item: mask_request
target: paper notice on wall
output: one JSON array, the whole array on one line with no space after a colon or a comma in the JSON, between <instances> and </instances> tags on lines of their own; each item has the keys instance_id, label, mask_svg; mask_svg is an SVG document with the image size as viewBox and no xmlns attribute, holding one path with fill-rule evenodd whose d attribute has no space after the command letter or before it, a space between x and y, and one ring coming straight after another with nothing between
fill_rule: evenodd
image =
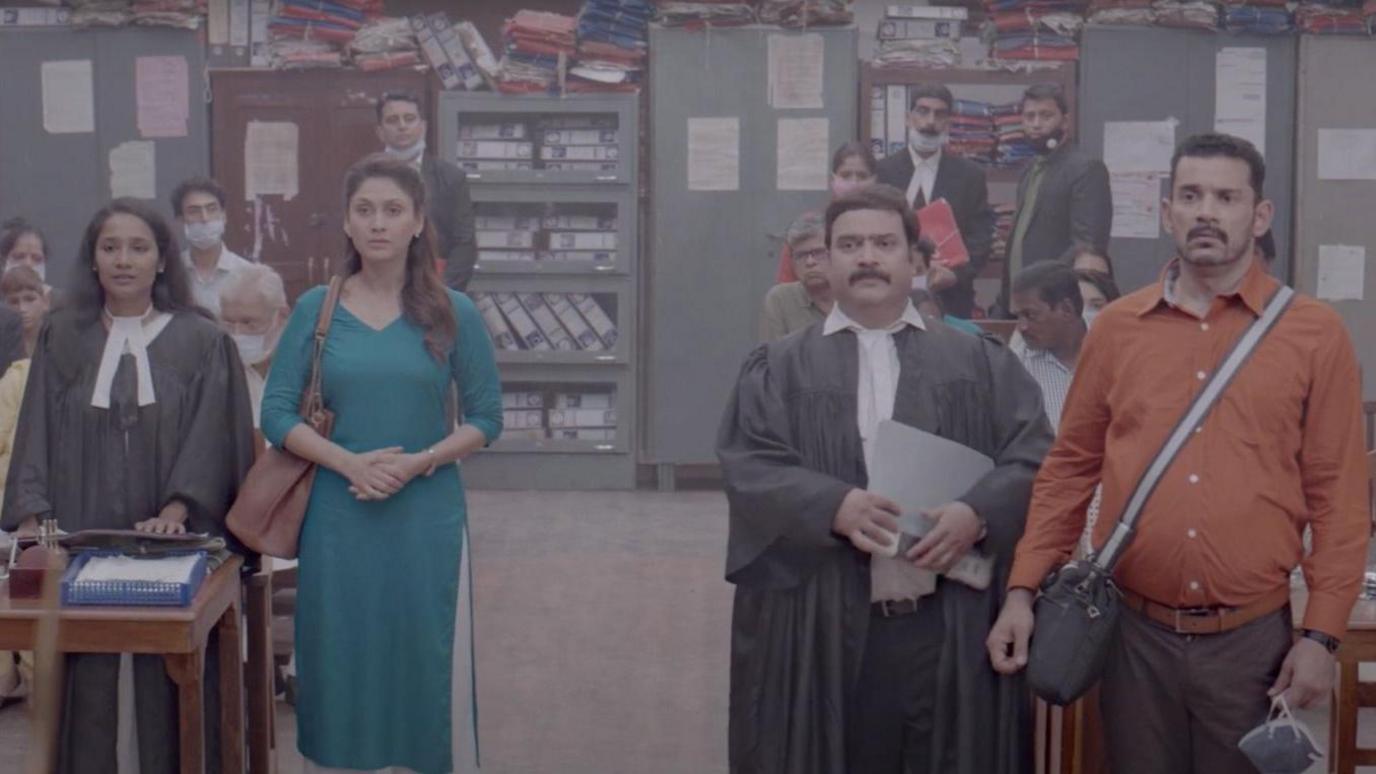
<instances>
[{"instance_id":1,"label":"paper notice on wall","mask_svg":"<svg viewBox=\"0 0 1376 774\"><path fill-rule=\"evenodd\" d=\"M1168 173L1176 142L1175 138L1178 121L1174 118L1160 121L1109 121L1104 124L1104 162L1110 171L1116 173Z\"/></svg>"},{"instance_id":2,"label":"paper notice on wall","mask_svg":"<svg viewBox=\"0 0 1376 774\"><path fill-rule=\"evenodd\" d=\"M95 128L92 64L90 60L64 60L43 62L40 69L41 82L43 125L49 134L91 133Z\"/></svg>"},{"instance_id":3,"label":"paper notice on wall","mask_svg":"<svg viewBox=\"0 0 1376 774\"><path fill-rule=\"evenodd\" d=\"M687 170L688 189L698 191L739 191L740 122L738 117L723 118L688 118Z\"/></svg>"},{"instance_id":4,"label":"paper notice on wall","mask_svg":"<svg viewBox=\"0 0 1376 774\"><path fill-rule=\"evenodd\" d=\"M1234 135L1251 141L1261 153L1265 154L1267 94L1267 49L1256 47L1226 47L1219 50L1216 56L1215 107L1215 131Z\"/></svg>"},{"instance_id":5,"label":"paper notice on wall","mask_svg":"<svg viewBox=\"0 0 1376 774\"><path fill-rule=\"evenodd\" d=\"M247 126L244 151L246 200L250 201L260 195L279 195L290 201L297 195L299 189L298 172L299 127L292 122L250 121Z\"/></svg>"},{"instance_id":6,"label":"paper notice on wall","mask_svg":"<svg viewBox=\"0 0 1376 774\"><path fill-rule=\"evenodd\" d=\"M1126 173L1113 172L1109 175L1113 208L1111 236L1117 238L1156 239L1160 233L1160 211L1162 174L1153 172L1147 173L1142 172Z\"/></svg>"},{"instance_id":7,"label":"paper notice on wall","mask_svg":"<svg viewBox=\"0 0 1376 774\"><path fill-rule=\"evenodd\" d=\"M163 138L186 137L188 133L189 109L189 81L187 59L182 56L140 56L135 59L135 84L137 125L141 136L145 138Z\"/></svg>"},{"instance_id":8,"label":"paper notice on wall","mask_svg":"<svg viewBox=\"0 0 1376 774\"><path fill-rule=\"evenodd\" d=\"M155 143L151 141L129 141L120 144L111 149L108 156L110 189L112 198L129 197L138 199L151 200L157 198L156 185Z\"/></svg>"},{"instance_id":9,"label":"paper notice on wall","mask_svg":"<svg viewBox=\"0 0 1376 774\"><path fill-rule=\"evenodd\" d=\"M817 109L823 107L823 83L825 42L822 36L814 33L796 34L775 33L769 36L767 43L768 101L774 109Z\"/></svg>"},{"instance_id":10,"label":"paper notice on wall","mask_svg":"<svg viewBox=\"0 0 1376 774\"><path fill-rule=\"evenodd\" d=\"M1322 180L1376 180L1376 129L1319 129L1318 134L1318 178Z\"/></svg>"},{"instance_id":11,"label":"paper notice on wall","mask_svg":"<svg viewBox=\"0 0 1376 774\"><path fill-rule=\"evenodd\" d=\"M1328 300L1364 300L1364 270L1366 251L1364 246L1336 245L1319 245L1318 257L1317 286L1316 294L1318 298Z\"/></svg>"},{"instance_id":12,"label":"paper notice on wall","mask_svg":"<svg viewBox=\"0 0 1376 774\"><path fill-rule=\"evenodd\" d=\"M783 191L823 191L828 189L830 152L829 129L829 118L807 118L803 119L779 119L777 127L777 189Z\"/></svg>"}]
</instances>

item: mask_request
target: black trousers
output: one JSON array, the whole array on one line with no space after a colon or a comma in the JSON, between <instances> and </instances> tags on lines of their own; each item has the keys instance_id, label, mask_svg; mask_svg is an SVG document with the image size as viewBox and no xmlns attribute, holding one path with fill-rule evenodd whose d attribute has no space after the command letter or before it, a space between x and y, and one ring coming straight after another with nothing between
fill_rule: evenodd
<instances>
[{"instance_id":1,"label":"black trousers","mask_svg":"<svg viewBox=\"0 0 1376 774\"><path fill-rule=\"evenodd\" d=\"M872 613L854 702L849 712L847 741L848 773L853 774L942 774L949 769L944 763L931 761L931 743L935 714L935 683L944 636L944 626L938 594L920 599L916 613L889 619Z\"/></svg>"},{"instance_id":2,"label":"black trousers","mask_svg":"<svg viewBox=\"0 0 1376 774\"><path fill-rule=\"evenodd\" d=\"M1101 706L1112 774L1255 774L1256 770L1236 746L1242 736L1265 721L1271 703L1266 694L1293 642L1291 612L1288 606L1229 632L1209 635L1184 635L1165 629L1130 609L1122 612L1119 636L1108 657L1102 681Z\"/></svg>"}]
</instances>

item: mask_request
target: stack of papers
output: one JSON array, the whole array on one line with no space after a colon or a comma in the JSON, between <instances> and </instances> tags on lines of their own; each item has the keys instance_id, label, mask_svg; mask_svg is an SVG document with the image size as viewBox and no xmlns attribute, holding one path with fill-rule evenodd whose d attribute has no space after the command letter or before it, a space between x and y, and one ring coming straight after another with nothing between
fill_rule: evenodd
<instances>
[{"instance_id":1,"label":"stack of papers","mask_svg":"<svg viewBox=\"0 0 1376 774\"><path fill-rule=\"evenodd\" d=\"M175 584L190 583L192 572L201 557L197 554L150 559L121 556L90 557L75 578L76 583L121 582L154 582Z\"/></svg>"}]
</instances>

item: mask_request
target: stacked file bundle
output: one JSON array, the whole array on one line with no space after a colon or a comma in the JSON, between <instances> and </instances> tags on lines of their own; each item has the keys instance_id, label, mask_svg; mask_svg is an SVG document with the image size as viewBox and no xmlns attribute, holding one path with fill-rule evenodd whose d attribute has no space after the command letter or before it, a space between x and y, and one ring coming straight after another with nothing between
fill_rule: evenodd
<instances>
[{"instance_id":1,"label":"stacked file bundle","mask_svg":"<svg viewBox=\"0 0 1376 774\"><path fill-rule=\"evenodd\" d=\"M1229 31L1245 34L1285 34L1293 30L1293 19L1285 0L1223 0L1223 28Z\"/></svg>"},{"instance_id":2,"label":"stacked file bundle","mask_svg":"<svg viewBox=\"0 0 1376 774\"><path fill-rule=\"evenodd\" d=\"M693 1L673 0L658 0L657 5L659 23L665 26L682 26L694 28L742 26L754 23L756 19L752 3L735 0L697 0Z\"/></svg>"},{"instance_id":3,"label":"stacked file bundle","mask_svg":"<svg viewBox=\"0 0 1376 774\"><path fill-rule=\"evenodd\" d=\"M997 140L993 165L1006 168L1020 168L1035 156L1035 151L1026 136L1022 120L1020 102L991 106L990 113Z\"/></svg>"},{"instance_id":4,"label":"stacked file bundle","mask_svg":"<svg viewBox=\"0 0 1376 774\"><path fill-rule=\"evenodd\" d=\"M526 170L533 169L534 147L529 124L522 122L503 122L498 123L460 124L458 131L457 157L459 167L467 171Z\"/></svg>"},{"instance_id":5,"label":"stacked file bundle","mask_svg":"<svg viewBox=\"0 0 1376 774\"><path fill-rule=\"evenodd\" d=\"M561 171L613 171L619 168L620 137L615 116L591 115L549 115L527 122L507 122L460 125L457 155L459 167L469 171L539 169Z\"/></svg>"},{"instance_id":6,"label":"stacked file bundle","mask_svg":"<svg viewBox=\"0 0 1376 774\"><path fill-rule=\"evenodd\" d=\"M540 11L520 10L503 25L504 54L500 64L498 89L506 93L534 93L554 90L560 82L563 69L577 51L577 21L573 17Z\"/></svg>"},{"instance_id":7,"label":"stacked file bundle","mask_svg":"<svg viewBox=\"0 0 1376 774\"><path fill-rule=\"evenodd\" d=\"M500 213L490 213L480 207L475 219L478 264L517 261L584 261L599 264L613 264L617 254L617 222L615 217L596 214L561 212L554 207L546 215L529 209L504 208Z\"/></svg>"},{"instance_id":8,"label":"stacked file bundle","mask_svg":"<svg viewBox=\"0 0 1376 774\"><path fill-rule=\"evenodd\" d=\"M656 11L646 0L587 0L578 17L577 30L577 57L568 74L567 87L569 91L632 91L638 88L648 49L648 25Z\"/></svg>"},{"instance_id":9,"label":"stacked file bundle","mask_svg":"<svg viewBox=\"0 0 1376 774\"><path fill-rule=\"evenodd\" d=\"M614 393L607 391L591 391L583 389L563 391L553 391L534 389L521 389L503 391L504 439L540 440L545 438L593 441L612 441L616 440L617 418Z\"/></svg>"},{"instance_id":10,"label":"stacked file bundle","mask_svg":"<svg viewBox=\"0 0 1376 774\"><path fill-rule=\"evenodd\" d=\"M417 38L408 20L404 18L383 17L370 22L358 31L348 46L351 61L359 69L371 71L415 66L421 62Z\"/></svg>"},{"instance_id":11,"label":"stacked file bundle","mask_svg":"<svg viewBox=\"0 0 1376 774\"><path fill-rule=\"evenodd\" d=\"M71 0L72 10L68 21L74 26L96 27L105 26L120 26L132 22L132 9L130 0Z\"/></svg>"},{"instance_id":12,"label":"stacked file bundle","mask_svg":"<svg viewBox=\"0 0 1376 774\"><path fill-rule=\"evenodd\" d=\"M1156 16L1153 6L1153 0L1091 0L1088 10L1087 22L1092 24L1149 26L1155 24Z\"/></svg>"},{"instance_id":13,"label":"stacked file bundle","mask_svg":"<svg viewBox=\"0 0 1376 774\"><path fill-rule=\"evenodd\" d=\"M1364 35L1370 33L1364 8L1347 2L1301 2L1295 14L1296 27L1303 33L1333 35Z\"/></svg>"},{"instance_id":14,"label":"stacked file bundle","mask_svg":"<svg viewBox=\"0 0 1376 774\"><path fill-rule=\"evenodd\" d=\"M927 67L953 67L960 64L960 53L958 44L964 23L968 20L968 9L961 7L905 6L888 6L885 15L876 28L876 37L879 43L875 61L882 64L909 64Z\"/></svg>"},{"instance_id":15,"label":"stacked file bundle","mask_svg":"<svg viewBox=\"0 0 1376 774\"><path fill-rule=\"evenodd\" d=\"M612 116L578 115L549 115L536 120L535 125L539 147L537 154L540 167L547 170L572 171L613 171L618 169L620 144L616 118Z\"/></svg>"},{"instance_id":16,"label":"stacked file bundle","mask_svg":"<svg viewBox=\"0 0 1376 774\"><path fill-rule=\"evenodd\" d=\"M986 166L993 160L997 141L991 113L991 106L985 102L971 100L957 99L953 105L950 126L950 138L946 150L954 155L962 156Z\"/></svg>"},{"instance_id":17,"label":"stacked file bundle","mask_svg":"<svg viewBox=\"0 0 1376 774\"><path fill-rule=\"evenodd\" d=\"M443 12L410 17L410 27L426 60L447 89L477 90L485 83L495 88L499 72L499 64L475 26L468 22L451 23Z\"/></svg>"},{"instance_id":18,"label":"stacked file bundle","mask_svg":"<svg viewBox=\"0 0 1376 774\"><path fill-rule=\"evenodd\" d=\"M614 349L619 337L618 330L612 318L594 296L581 293L519 293L505 292L487 293L470 293L498 350L603 352Z\"/></svg>"},{"instance_id":19,"label":"stacked file bundle","mask_svg":"<svg viewBox=\"0 0 1376 774\"><path fill-rule=\"evenodd\" d=\"M276 0L275 13L269 24L269 29L276 38L311 40L339 43L341 48L349 43L357 32L367 23L368 18L364 8L372 5L356 0Z\"/></svg>"},{"instance_id":20,"label":"stacked file bundle","mask_svg":"<svg viewBox=\"0 0 1376 774\"><path fill-rule=\"evenodd\" d=\"M1083 5L1077 0L986 0L985 8L991 25L995 31L991 54L995 59L1012 60L1064 61L1078 59L1077 35L1084 22Z\"/></svg>"},{"instance_id":21,"label":"stacked file bundle","mask_svg":"<svg viewBox=\"0 0 1376 774\"><path fill-rule=\"evenodd\" d=\"M1204 0L1157 0L1153 7L1156 23L1161 26L1202 29L1215 31L1219 29L1221 11L1218 3Z\"/></svg>"},{"instance_id":22,"label":"stacked file bundle","mask_svg":"<svg viewBox=\"0 0 1376 774\"><path fill-rule=\"evenodd\" d=\"M852 0L759 0L757 16L760 23L790 28L796 28L816 26L841 26L849 24L853 21L854 15L850 7Z\"/></svg>"},{"instance_id":23,"label":"stacked file bundle","mask_svg":"<svg viewBox=\"0 0 1376 774\"><path fill-rule=\"evenodd\" d=\"M147 26L161 26L185 29L199 29L204 20L207 11L205 0L134 0L130 8L131 14L131 22L136 25Z\"/></svg>"}]
</instances>

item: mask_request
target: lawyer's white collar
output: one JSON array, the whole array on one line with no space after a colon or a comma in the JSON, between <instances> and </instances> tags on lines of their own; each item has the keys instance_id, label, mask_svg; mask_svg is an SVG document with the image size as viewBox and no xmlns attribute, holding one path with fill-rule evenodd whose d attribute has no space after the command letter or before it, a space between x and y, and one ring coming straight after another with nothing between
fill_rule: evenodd
<instances>
[{"instance_id":1,"label":"lawyer's white collar","mask_svg":"<svg viewBox=\"0 0 1376 774\"><path fill-rule=\"evenodd\" d=\"M138 406L153 405L156 401L148 357L147 347L166 327L172 318L171 314L159 311L150 304L147 312L136 316L116 316L107 309L103 312L110 324L90 404L94 407L106 409L110 408L111 390L120 359L126 352L134 356L136 369Z\"/></svg>"},{"instance_id":2,"label":"lawyer's white collar","mask_svg":"<svg viewBox=\"0 0 1376 774\"><path fill-rule=\"evenodd\" d=\"M831 335L843 330L852 330L858 333L869 329L848 317L841 309L840 303L835 303L824 322L823 335ZM902 329L905 325L914 327L920 330L926 330L925 321L909 299L899 319L883 330L889 333L894 333Z\"/></svg>"}]
</instances>

